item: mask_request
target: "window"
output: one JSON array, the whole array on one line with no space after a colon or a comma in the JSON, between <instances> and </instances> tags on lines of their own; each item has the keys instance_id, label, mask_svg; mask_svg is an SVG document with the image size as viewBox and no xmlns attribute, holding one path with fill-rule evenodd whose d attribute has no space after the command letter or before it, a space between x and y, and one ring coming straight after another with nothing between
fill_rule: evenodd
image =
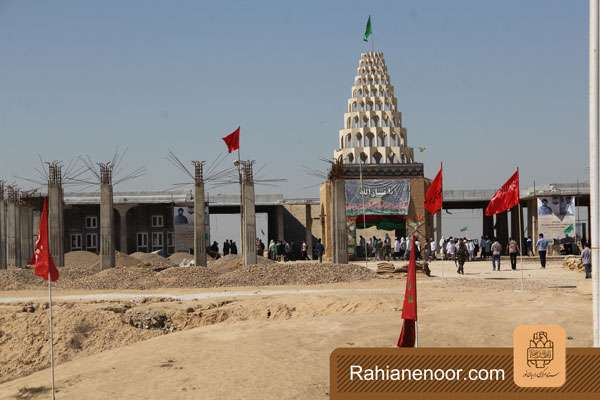
<instances>
[{"instance_id":1,"label":"window","mask_svg":"<svg viewBox=\"0 0 600 400\"><path fill-rule=\"evenodd\" d=\"M86 236L86 249L97 249L97 234L95 233L87 233Z\"/></svg>"},{"instance_id":2,"label":"window","mask_svg":"<svg viewBox=\"0 0 600 400\"><path fill-rule=\"evenodd\" d=\"M96 216L86 216L85 219L85 227L89 229L95 229L98 227L97 222L98 222Z\"/></svg>"},{"instance_id":3,"label":"window","mask_svg":"<svg viewBox=\"0 0 600 400\"><path fill-rule=\"evenodd\" d=\"M82 235L80 234L72 234L70 235L71 241L71 250L81 250L82 246Z\"/></svg>"},{"instance_id":4,"label":"window","mask_svg":"<svg viewBox=\"0 0 600 400\"><path fill-rule=\"evenodd\" d=\"M174 247L174 241L173 232L167 232L167 246L170 247Z\"/></svg>"},{"instance_id":5,"label":"window","mask_svg":"<svg viewBox=\"0 0 600 400\"><path fill-rule=\"evenodd\" d=\"M146 232L140 232L138 233L137 234L137 248L138 250L143 249L147 249L148 245L148 233Z\"/></svg>"},{"instance_id":6,"label":"window","mask_svg":"<svg viewBox=\"0 0 600 400\"><path fill-rule=\"evenodd\" d=\"M162 249L163 247L163 232L152 232L152 248L155 249Z\"/></svg>"},{"instance_id":7,"label":"window","mask_svg":"<svg viewBox=\"0 0 600 400\"><path fill-rule=\"evenodd\" d=\"M154 227L163 227L164 225L164 219L163 215L153 215L151 221L151 226Z\"/></svg>"}]
</instances>

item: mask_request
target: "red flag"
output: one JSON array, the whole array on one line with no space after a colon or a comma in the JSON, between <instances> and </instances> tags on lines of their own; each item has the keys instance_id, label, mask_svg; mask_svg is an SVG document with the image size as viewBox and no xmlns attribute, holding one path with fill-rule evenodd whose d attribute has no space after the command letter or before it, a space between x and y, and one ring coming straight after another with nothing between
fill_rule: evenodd
<instances>
[{"instance_id":1,"label":"red flag","mask_svg":"<svg viewBox=\"0 0 600 400\"><path fill-rule=\"evenodd\" d=\"M240 145L240 127L237 128L237 129L228 135L222 138L226 145L227 145L228 151L230 153L235 151L239 149Z\"/></svg>"},{"instance_id":2,"label":"red flag","mask_svg":"<svg viewBox=\"0 0 600 400\"><path fill-rule=\"evenodd\" d=\"M37 237L35 245L35 250L33 259L34 261L34 274L46 280L50 277L50 281L57 281L59 277L59 273L50 254L48 234L48 198L45 198L43 204L43 208Z\"/></svg>"},{"instance_id":3,"label":"red flag","mask_svg":"<svg viewBox=\"0 0 600 400\"><path fill-rule=\"evenodd\" d=\"M443 179L443 168L441 165L439 171L434 179L431 183L425 195L424 207L430 214L435 214L442 209L443 195L443 187L442 183Z\"/></svg>"},{"instance_id":4,"label":"red flag","mask_svg":"<svg viewBox=\"0 0 600 400\"><path fill-rule=\"evenodd\" d=\"M500 213L510 209L519 204L520 197L519 186L519 170L517 169L515 173L502 186L493 196L485 210L485 216L491 216Z\"/></svg>"},{"instance_id":5,"label":"red flag","mask_svg":"<svg viewBox=\"0 0 600 400\"><path fill-rule=\"evenodd\" d=\"M399 347L414 347L416 340L416 333L415 326L417 319L417 298L416 277L415 236L413 235L411 239L411 245L409 262L404 301L403 306L402 315L403 323L399 339L397 345Z\"/></svg>"}]
</instances>

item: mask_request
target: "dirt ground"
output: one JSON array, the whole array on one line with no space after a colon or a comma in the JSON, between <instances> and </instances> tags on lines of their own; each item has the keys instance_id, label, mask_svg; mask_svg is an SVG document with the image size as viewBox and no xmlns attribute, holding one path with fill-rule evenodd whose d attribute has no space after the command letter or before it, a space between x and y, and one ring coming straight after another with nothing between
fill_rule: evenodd
<instances>
[{"instance_id":1,"label":"dirt ground","mask_svg":"<svg viewBox=\"0 0 600 400\"><path fill-rule=\"evenodd\" d=\"M400 317L405 280L401 273L364 281L333 283L321 285L186 289L156 289L149 291L105 291L60 290L56 292L55 319L56 379L59 399L323 399L328 397L329 355L337 347L360 346L394 346L400 330ZM425 347L466 346L511 346L513 329L521 323L554 323L562 325L567 331L569 346L590 346L592 342L592 311L590 286L580 273L566 270L554 262L544 271L535 262L524 264L524 270L492 272L489 262L467 263L464 276L457 276L452 262L434 262L431 266L433 277L418 276L419 344ZM0 399L47 399L49 386L47 319L43 290L0 291L0 383Z\"/></svg>"}]
</instances>

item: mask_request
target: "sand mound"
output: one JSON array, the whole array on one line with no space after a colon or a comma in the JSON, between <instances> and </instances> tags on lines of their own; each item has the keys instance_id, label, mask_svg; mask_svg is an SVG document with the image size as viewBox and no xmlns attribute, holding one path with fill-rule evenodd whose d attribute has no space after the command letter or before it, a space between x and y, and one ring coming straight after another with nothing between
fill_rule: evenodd
<instances>
[{"instance_id":1,"label":"sand mound","mask_svg":"<svg viewBox=\"0 0 600 400\"><path fill-rule=\"evenodd\" d=\"M136 252L129 255L129 257L135 258L142 263L147 266L168 267L172 266L177 265L168 259L159 255L160 254L152 253Z\"/></svg>"},{"instance_id":2,"label":"sand mound","mask_svg":"<svg viewBox=\"0 0 600 400\"><path fill-rule=\"evenodd\" d=\"M81 267L92 266L99 262L99 257L97 254L87 251L73 251L65 253L65 267Z\"/></svg>"},{"instance_id":3,"label":"sand mound","mask_svg":"<svg viewBox=\"0 0 600 400\"><path fill-rule=\"evenodd\" d=\"M184 262L189 262L189 261L194 259L194 257L192 254L185 252L176 252L168 257L168 260L173 263L177 265L179 265Z\"/></svg>"},{"instance_id":4,"label":"sand mound","mask_svg":"<svg viewBox=\"0 0 600 400\"><path fill-rule=\"evenodd\" d=\"M9 267L5 270L0 270L0 290L13 290L32 289L40 287L44 281L40 278L34 275L32 269L24 269L13 267Z\"/></svg>"},{"instance_id":5,"label":"sand mound","mask_svg":"<svg viewBox=\"0 0 600 400\"><path fill-rule=\"evenodd\" d=\"M160 287L159 282L156 278L154 272L148 268L132 267L117 267L103 270L94 274L85 276L70 280L58 281L58 286L63 288L92 289L150 289Z\"/></svg>"},{"instance_id":6,"label":"sand mound","mask_svg":"<svg viewBox=\"0 0 600 400\"><path fill-rule=\"evenodd\" d=\"M239 255L227 255L216 260L209 260L208 264L209 268L215 272L220 273L227 273L242 268L244 264L242 257ZM267 258L261 256L257 256L257 264L262 265L271 264L275 264L275 262Z\"/></svg>"},{"instance_id":7,"label":"sand mound","mask_svg":"<svg viewBox=\"0 0 600 400\"><path fill-rule=\"evenodd\" d=\"M145 264L139 260L135 258L120 252L116 250L116 267L122 267L120 268L131 267L141 267ZM98 262L94 264L94 267L100 268L100 262L98 259Z\"/></svg>"}]
</instances>

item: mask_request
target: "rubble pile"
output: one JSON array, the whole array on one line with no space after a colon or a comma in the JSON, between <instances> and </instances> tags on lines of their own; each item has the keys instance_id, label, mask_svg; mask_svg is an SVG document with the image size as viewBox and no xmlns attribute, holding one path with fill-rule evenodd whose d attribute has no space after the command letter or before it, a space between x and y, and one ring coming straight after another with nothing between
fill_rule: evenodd
<instances>
[{"instance_id":1,"label":"rubble pile","mask_svg":"<svg viewBox=\"0 0 600 400\"><path fill-rule=\"evenodd\" d=\"M562 262L563 267L570 270L579 271L583 271L584 269L583 263L580 257L578 256L572 256L564 258L563 263Z\"/></svg>"}]
</instances>

